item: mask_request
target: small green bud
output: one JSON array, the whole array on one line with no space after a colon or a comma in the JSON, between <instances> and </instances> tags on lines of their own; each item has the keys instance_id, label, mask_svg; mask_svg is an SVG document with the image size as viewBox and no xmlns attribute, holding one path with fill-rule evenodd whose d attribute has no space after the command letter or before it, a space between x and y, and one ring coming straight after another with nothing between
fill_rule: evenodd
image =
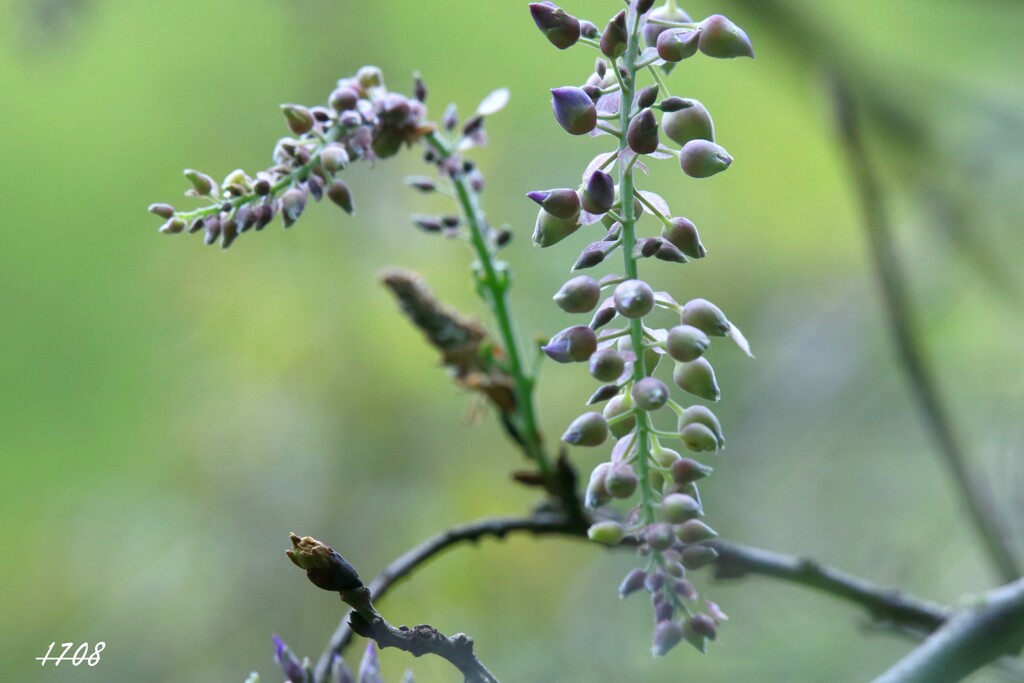
<instances>
[{"instance_id":1,"label":"small green bud","mask_svg":"<svg viewBox=\"0 0 1024 683\"><path fill-rule=\"evenodd\" d=\"M366 89L383 86L384 83L383 74L380 68L376 66L368 65L360 68L355 75L356 80L362 88Z\"/></svg>"},{"instance_id":2,"label":"small green bud","mask_svg":"<svg viewBox=\"0 0 1024 683\"><path fill-rule=\"evenodd\" d=\"M689 325L679 325L670 329L666 340L666 350L673 359L682 362L690 362L702 356L710 344L710 340L704 332L697 328Z\"/></svg>"},{"instance_id":3,"label":"small green bud","mask_svg":"<svg viewBox=\"0 0 1024 683\"><path fill-rule=\"evenodd\" d=\"M692 519L702 516L703 512L698 501L691 496L681 493L673 493L664 497L661 506L661 513L665 521L671 524L679 524Z\"/></svg>"},{"instance_id":4,"label":"small green bud","mask_svg":"<svg viewBox=\"0 0 1024 683\"><path fill-rule=\"evenodd\" d=\"M750 39L744 31L727 18L721 15L713 15L700 22L699 50L709 57L718 58L754 57L754 52Z\"/></svg>"},{"instance_id":5,"label":"small green bud","mask_svg":"<svg viewBox=\"0 0 1024 683\"><path fill-rule=\"evenodd\" d=\"M622 10L611 19L604 30L600 42L600 48L603 54L611 59L616 59L624 54L626 50L628 38L626 24L626 11Z\"/></svg>"},{"instance_id":6,"label":"small green bud","mask_svg":"<svg viewBox=\"0 0 1024 683\"><path fill-rule=\"evenodd\" d=\"M654 293L648 284L640 280L634 280L623 281L615 289L613 297L616 309L624 317L635 319L648 314L654 308Z\"/></svg>"},{"instance_id":7,"label":"small green bud","mask_svg":"<svg viewBox=\"0 0 1024 683\"><path fill-rule=\"evenodd\" d=\"M632 389L632 397L637 406L643 410L648 411L654 411L659 409L665 405L669 398L669 391L667 386L660 380L653 377L646 377L635 383Z\"/></svg>"},{"instance_id":8,"label":"small green bud","mask_svg":"<svg viewBox=\"0 0 1024 683\"><path fill-rule=\"evenodd\" d=\"M556 244L572 234L582 226L578 215L569 219L559 219L541 208L539 212L532 237L533 243L541 248L545 248Z\"/></svg>"},{"instance_id":9,"label":"small green bud","mask_svg":"<svg viewBox=\"0 0 1024 683\"><path fill-rule=\"evenodd\" d=\"M675 217L663 228L662 237L669 242L687 256L697 259L705 257L707 252L701 242L696 227L689 219L682 217Z\"/></svg>"},{"instance_id":10,"label":"small green bud","mask_svg":"<svg viewBox=\"0 0 1024 683\"><path fill-rule=\"evenodd\" d=\"M680 432L680 438L687 449L697 452L715 452L718 448L718 442L713 432L706 425L696 423L685 426Z\"/></svg>"},{"instance_id":11,"label":"small green bud","mask_svg":"<svg viewBox=\"0 0 1024 683\"><path fill-rule=\"evenodd\" d=\"M707 427L713 434L718 448L724 448L725 442L721 425L718 419L711 410L704 406L700 405L693 405L683 411L678 422L680 433L686 426L697 424Z\"/></svg>"},{"instance_id":12,"label":"small green bud","mask_svg":"<svg viewBox=\"0 0 1024 683\"><path fill-rule=\"evenodd\" d=\"M211 177L198 171L191 169L186 169L184 172L185 177L190 181L196 193L200 196L208 196L214 193L217 186Z\"/></svg>"},{"instance_id":13,"label":"small green bud","mask_svg":"<svg viewBox=\"0 0 1024 683\"><path fill-rule=\"evenodd\" d=\"M581 205L579 197L576 191L571 189L556 189L545 191L531 191L526 196L538 204L547 212L560 220L568 220L576 218L579 214Z\"/></svg>"},{"instance_id":14,"label":"small green bud","mask_svg":"<svg viewBox=\"0 0 1024 683\"><path fill-rule=\"evenodd\" d=\"M720 392L712 366L705 358L701 357L693 361L684 363L677 363L673 375L673 380L678 387L689 393L713 402L718 401L720 397Z\"/></svg>"},{"instance_id":15,"label":"small green bud","mask_svg":"<svg viewBox=\"0 0 1024 683\"><path fill-rule=\"evenodd\" d=\"M339 179L334 179L326 189L326 193L328 197L348 214L354 214L354 207L350 189L346 183Z\"/></svg>"},{"instance_id":16,"label":"small green bud","mask_svg":"<svg viewBox=\"0 0 1024 683\"><path fill-rule=\"evenodd\" d=\"M562 441L574 445L589 447L601 446L608 439L608 425L602 414L595 412L588 412L577 418L571 424L562 437Z\"/></svg>"},{"instance_id":17,"label":"small green bud","mask_svg":"<svg viewBox=\"0 0 1024 683\"><path fill-rule=\"evenodd\" d=\"M607 474L605 480L605 487L609 495L618 499L627 499L633 495L637 488L639 479L632 466L625 463L618 463L613 465Z\"/></svg>"},{"instance_id":18,"label":"small green bud","mask_svg":"<svg viewBox=\"0 0 1024 683\"><path fill-rule=\"evenodd\" d=\"M713 472L712 468L689 458L682 458L671 465L671 469L673 480L680 485L686 485L704 478L708 476Z\"/></svg>"},{"instance_id":19,"label":"small green bud","mask_svg":"<svg viewBox=\"0 0 1024 683\"><path fill-rule=\"evenodd\" d=\"M350 162L350 157L344 146L337 144L330 144L325 147L321 153L321 164L326 172L333 174L346 168Z\"/></svg>"},{"instance_id":20,"label":"small green bud","mask_svg":"<svg viewBox=\"0 0 1024 683\"><path fill-rule=\"evenodd\" d=\"M691 177L700 179L710 177L726 170L731 166L733 159L725 149L715 143L701 139L688 141L683 147L680 153L680 165L683 171Z\"/></svg>"},{"instance_id":21,"label":"small green bud","mask_svg":"<svg viewBox=\"0 0 1024 683\"><path fill-rule=\"evenodd\" d=\"M624 370L625 362L620 353L611 347L606 347L595 352L589 360L589 369L590 373L595 379L605 382L613 382L621 376Z\"/></svg>"},{"instance_id":22,"label":"small green bud","mask_svg":"<svg viewBox=\"0 0 1024 683\"><path fill-rule=\"evenodd\" d=\"M613 436L617 438L622 438L631 432L636 427L636 419L635 414L615 422L611 422L614 418L634 410L632 404L626 400L625 396L619 395L608 401L603 411L603 415L609 422L609 429Z\"/></svg>"},{"instance_id":23,"label":"small green bud","mask_svg":"<svg viewBox=\"0 0 1024 683\"><path fill-rule=\"evenodd\" d=\"M568 313L586 313L592 311L598 304L601 292L600 286L597 281L588 276L577 276L566 282L553 298L557 305L564 311Z\"/></svg>"},{"instance_id":24,"label":"small green bud","mask_svg":"<svg viewBox=\"0 0 1024 683\"><path fill-rule=\"evenodd\" d=\"M683 145L693 140L701 140L714 141L714 126L711 116L703 104L696 100L689 99L690 106L667 113L662 117L662 128L666 136L678 144Z\"/></svg>"},{"instance_id":25,"label":"small green bud","mask_svg":"<svg viewBox=\"0 0 1024 683\"><path fill-rule=\"evenodd\" d=\"M684 305L681 312L681 323L695 327L710 336L727 336L732 326L720 308L705 299L694 299Z\"/></svg>"},{"instance_id":26,"label":"small green bud","mask_svg":"<svg viewBox=\"0 0 1024 683\"><path fill-rule=\"evenodd\" d=\"M588 537L593 541L611 546L617 545L623 538L625 534L624 528L619 523L611 521L603 521L592 525L588 530Z\"/></svg>"},{"instance_id":27,"label":"small green bud","mask_svg":"<svg viewBox=\"0 0 1024 683\"><path fill-rule=\"evenodd\" d=\"M659 143L658 124L654 113L649 109L643 109L640 113L633 117L627 130L627 141L631 149L638 154L650 154L657 151Z\"/></svg>"},{"instance_id":28,"label":"small green bud","mask_svg":"<svg viewBox=\"0 0 1024 683\"><path fill-rule=\"evenodd\" d=\"M691 519L679 525L676 529L676 535L681 542L688 544L698 544L718 537L718 533L703 522L697 519Z\"/></svg>"},{"instance_id":29,"label":"small green bud","mask_svg":"<svg viewBox=\"0 0 1024 683\"><path fill-rule=\"evenodd\" d=\"M315 124L315 119L311 111L307 108L300 105L287 104L281 106L282 111L287 121L290 130L296 135L302 135L311 131Z\"/></svg>"},{"instance_id":30,"label":"small green bud","mask_svg":"<svg viewBox=\"0 0 1024 683\"><path fill-rule=\"evenodd\" d=\"M681 561L684 567L688 570L697 570L715 561L719 554L712 547L705 545L690 545L683 549Z\"/></svg>"},{"instance_id":31,"label":"small green bud","mask_svg":"<svg viewBox=\"0 0 1024 683\"><path fill-rule=\"evenodd\" d=\"M657 40L657 51L659 56L667 62L676 63L695 55L698 49L700 31L688 30L668 30L661 33Z\"/></svg>"}]
</instances>

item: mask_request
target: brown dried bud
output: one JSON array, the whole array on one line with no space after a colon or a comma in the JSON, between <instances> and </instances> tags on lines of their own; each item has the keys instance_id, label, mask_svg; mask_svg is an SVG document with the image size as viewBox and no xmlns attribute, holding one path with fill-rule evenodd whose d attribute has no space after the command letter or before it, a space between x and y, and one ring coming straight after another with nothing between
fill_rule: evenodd
<instances>
[{"instance_id":1,"label":"brown dried bud","mask_svg":"<svg viewBox=\"0 0 1024 683\"><path fill-rule=\"evenodd\" d=\"M305 570L310 581L319 588L331 591L344 591L356 589L363 585L354 567L330 547L311 537L299 537L293 533L289 536L294 547L286 551L287 556L298 567Z\"/></svg>"}]
</instances>

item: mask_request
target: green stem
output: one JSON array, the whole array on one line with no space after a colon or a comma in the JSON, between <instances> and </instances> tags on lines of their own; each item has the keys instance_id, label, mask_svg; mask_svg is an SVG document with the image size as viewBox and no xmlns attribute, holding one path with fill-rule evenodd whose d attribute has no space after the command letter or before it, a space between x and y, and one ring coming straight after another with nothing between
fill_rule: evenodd
<instances>
[{"instance_id":1,"label":"green stem","mask_svg":"<svg viewBox=\"0 0 1024 683\"><path fill-rule=\"evenodd\" d=\"M625 278L638 279L638 265L633 253L636 242L636 219L633 202L635 191L633 180L633 168L619 164L619 186L621 206L621 219ZM655 496L650 481L649 473L651 454L651 445L649 439L651 427L649 415L644 411L637 411L637 466L640 483L642 517L644 524L655 522L654 501ZM623 56L624 73L620 81L622 87L619 128L627 131L632 115L632 105L636 84L636 62L638 50L637 30L635 25L629 34L626 52ZM633 368L633 381L640 381L646 376L644 357L644 337L642 319L631 319L629 329L632 349L636 357ZM624 137L619 142L620 155L629 147Z\"/></svg>"},{"instance_id":2,"label":"green stem","mask_svg":"<svg viewBox=\"0 0 1024 683\"><path fill-rule=\"evenodd\" d=\"M528 457L535 462L540 472L548 479L552 474L552 466L543 448L533 400L534 381L528 374L523 360L508 303L507 294L509 283L507 276L499 276L499 267L493 251L484 234L484 220L478 197L460 172L451 175L451 181L457 200L470 232L470 242L477 256L482 272L479 282L483 297L491 309L498 327L499 335L508 355L508 368L516 387L516 411L514 416L517 430L523 441L522 446ZM426 135L426 142L446 159L453 154L452 147L435 132Z\"/></svg>"}]
</instances>

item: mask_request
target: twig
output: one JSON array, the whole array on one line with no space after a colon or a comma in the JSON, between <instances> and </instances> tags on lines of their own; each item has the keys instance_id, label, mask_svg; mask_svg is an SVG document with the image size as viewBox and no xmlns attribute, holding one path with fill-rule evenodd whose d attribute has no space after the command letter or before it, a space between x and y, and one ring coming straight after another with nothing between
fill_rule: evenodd
<instances>
[{"instance_id":1,"label":"twig","mask_svg":"<svg viewBox=\"0 0 1024 683\"><path fill-rule=\"evenodd\" d=\"M461 632L449 638L430 625L419 625L412 628L392 626L374 607L371 591L363 585L355 569L339 553L316 539L291 534L292 548L287 551L288 558L297 566L305 570L310 581L319 588L339 593L343 601L352 608L347 617L351 629L358 634L374 641L380 648L395 647L418 657L429 653L445 659L463 674L465 683L499 683L473 653L473 640ZM326 680L327 673L318 673L315 680Z\"/></svg>"},{"instance_id":2,"label":"twig","mask_svg":"<svg viewBox=\"0 0 1024 683\"><path fill-rule=\"evenodd\" d=\"M884 674L875 679L874 683L951 683L961 680L973 672L1005 655L1017 655L1024 646L1024 578L989 592L978 606L964 610Z\"/></svg>"},{"instance_id":3,"label":"twig","mask_svg":"<svg viewBox=\"0 0 1024 683\"><path fill-rule=\"evenodd\" d=\"M940 396L921 343L913 326L913 316L906 285L898 258L892 247L892 232L883 192L870 161L862 136L857 105L843 80L836 75L833 79L837 127L859 198L876 274L884 301L889 324L901 363L907 375L911 389L932 436L938 454L947 468L996 569L1006 582L1022 576L1020 563L1007 541L999 511L986 487L971 468Z\"/></svg>"}]
</instances>

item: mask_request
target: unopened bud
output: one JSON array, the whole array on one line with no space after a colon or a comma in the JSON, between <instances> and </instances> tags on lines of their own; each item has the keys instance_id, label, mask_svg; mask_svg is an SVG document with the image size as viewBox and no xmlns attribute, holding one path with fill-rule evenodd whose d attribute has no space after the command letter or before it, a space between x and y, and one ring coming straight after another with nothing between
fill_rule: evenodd
<instances>
[{"instance_id":1,"label":"unopened bud","mask_svg":"<svg viewBox=\"0 0 1024 683\"><path fill-rule=\"evenodd\" d=\"M688 141L683 147L680 153L680 165L683 171L691 177L700 179L710 177L728 169L734 160L725 149L715 143L701 139Z\"/></svg>"},{"instance_id":2,"label":"unopened bud","mask_svg":"<svg viewBox=\"0 0 1024 683\"><path fill-rule=\"evenodd\" d=\"M678 144L683 145L693 140L701 140L714 141L714 129L713 122L709 113L702 103L696 100L688 100L690 106L667 113L663 116L661 125L665 135Z\"/></svg>"},{"instance_id":3,"label":"unopened bud","mask_svg":"<svg viewBox=\"0 0 1024 683\"><path fill-rule=\"evenodd\" d=\"M184 231L186 227L185 221L179 218L173 217L168 220L159 228L159 232L163 234L178 234Z\"/></svg>"},{"instance_id":4,"label":"unopened bud","mask_svg":"<svg viewBox=\"0 0 1024 683\"><path fill-rule=\"evenodd\" d=\"M680 438L687 449L697 452L715 452L718 448L718 442L713 432L705 425L696 423L687 425L680 430Z\"/></svg>"},{"instance_id":5,"label":"unopened bud","mask_svg":"<svg viewBox=\"0 0 1024 683\"><path fill-rule=\"evenodd\" d=\"M307 576L312 583L323 590L339 592L358 588L363 585L355 569L334 549L311 537L300 537L293 533L289 535L293 547L285 552L294 565L306 571Z\"/></svg>"},{"instance_id":6,"label":"unopened bud","mask_svg":"<svg viewBox=\"0 0 1024 683\"><path fill-rule=\"evenodd\" d=\"M690 325L679 325L670 329L666 340L666 350L673 359L682 362L691 362L702 356L710 344L710 340L704 332L697 328Z\"/></svg>"},{"instance_id":7,"label":"unopened bud","mask_svg":"<svg viewBox=\"0 0 1024 683\"><path fill-rule=\"evenodd\" d=\"M718 58L754 57L754 51L750 40L745 32L731 21L722 15L713 15L700 22L700 29L699 50L709 57Z\"/></svg>"},{"instance_id":8,"label":"unopened bud","mask_svg":"<svg viewBox=\"0 0 1024 683\"><path fill-rule=\"evenodd\" d=\"M608 173L598 170L591 174L583 191L581 199L583 209L592 214L604 214L611 208L615 200L615 182Z\"/></svg>"},{"instance_id":9,"label":"unopened bud","mask_svg":"<svg viewBox=\"0 0 1024 683\"><path fill-rule=\"evenodd\" d=\"M607 253L607 245L600 242L596 242L585 247L572 267L572 271L576 271L595 267L605 260Z\"/></svg>"},{"instance_id":10,"label":"unopened bud","mask_svg":"<svg viewBox=\"0 0 1024 683\"><path fill-rule=\"evenodd\" d=\"M718 534L713 529L703 522L697 519L690 519L676 527L676 535L679 540L687 544L698 544L718 537Z\"/></svg>"},{"instance_id":11,"label":"unopened bud","mask_svg":"<svg viewBox=\"0 0 1024 683\"><path fill-rule=\"evenodd\" d=\"M705 358L701 357L693 361L685 363L677 363L673 375L673 380L677 386L687 392L710 401L718 401L720 397L720 391L717 384L713 368Z\"/></svg>"},{"instance_id":12,"label":"unopened bud","mask_svg":"<svg viewBox=\"0 0 1024 683\"><path fill-rule=\"evenodd\" d=\"M689 629L694 633L713 641L717 638L717 623L710 616L699 613L689 619L688 624Z\"/></svg>"},{"instance_id":13,"label":"unopened bud","mask_svg":"<svg viewBox=\"0 0 1024 683\"><path fill-rule=\"evenodd\" d=\"M555 47L564 50L578 42L581 35L581 24L574 16L568 14L561 8L550 2L536 2L529 5L531 14L538 28Z\"/></svg>"},{"instance_id":14,"label":"unopened bud","mask_svg":"<svg viewBox=\"0 0 1024 683\"><path fill-rule=\"evenodd\" d=\"M643 410L648 411L658 410L666 404L669 398L669 391L665 383L660 380L653 377L645 377L634 384L632 391L632 396L637 406Z\"/></svg>"},{"instance_id":15,"label":"unopened bud","mask_svg":"<svg viewBox=\"0 0 1024 683\"><path fill-rule=\"evenodd\" d=\"M713 472L712 468L689 458L683 458L673 463L671 469L672 477L675 482L680 485L685 485L702 479L708 476Z\"/></svg>"},{"instance_id":16,"label":"unopened bud","mask_svg":"<svg viewBox=\"0 0 1024 683\"><path fill-rule=\"evenodd\" d=\"M619 499L626 499L632 496L636 490L639 482L639 478L630 464L622 463L617 463L612 466L607 475L605 481L605 487L610 496Z\"/></svg>"},{"instance_id":17,"label":"unopened bud","mask_svg":"<svg viewBox=\"0 0 1024 683\"><path fill-rule=\"evenodd\" d=\"M196 193L201 196L208 196L212 194L216 186L211 177L198 171L191 169L186 169L183 173L192 185Z\"/></svg>"},{"instance_id":18,"label":"unopened bud","mask_svg":"<svg viewBox=\"0 0 1024 683\"><path fill-rule=\"evenodd\" d=\"M643 27L643 35L645 44L649 47L655 47L661 34L671 28L662 25L653 23L651 20L658 20L682 23L688 23L692 21L691 17L684 11L673 4L671 6L667 4L653 10L648 16L648 20Z\"/></svg>"},{"instance_id":19,"label":"unopened bud","mask_svg":"<svg viewBox=\"0 0 1024 683\"><path fill-rule=\"evenodd\" d=\"M654 293L650 286L642 280L625 280L617 286L613 296L616 309L620 314L628 318L636 319L648 314L654 308Z\"/></svg>"},{"instance_id":20,"label":"unopened bud","mask_svg":"<svg viewBox=\"0 0 1024 683\"><path fill-rule=\"evenodd\" d=\"M702 244L696 227L689 219L682 217L675 217L663 228L662 236L687 256L697 259L705 257L707 252Z\"/></svg>"},{"instance_id":21,"label":"unopened bud","mask_svg":"<svg viewBox=\"0 0 1024 683\"><path fill-rule=\"evenodd\" d=\"M674 531L671 525L664 523L655 523L648 526L645 536L645 540L651 548L657 551L662 551L668 549L675 541Z\"/></svg>"},{"instance_id":22,"label":"unopened bud","mask_svg":"<svg viewBox=\"0 0 1024 683\"><path fill-rule=\"evenodd\" d=\"M576 87L560 87L552 90L552 105L556 119L563 129L573 135L584 135L595 129L597 122L597 114L596 107L592 99L582 90Z\"/></svg>"},{"instance_id":23,"label":"unopened bud","mask_svg":"<svg viewBox=\"0 0 1024 683\"><path fill-rule=\"evenodd\" d=\"M667 62L676 63L695 55L698 49L700 31L688 30L669 30L661 33L657 40L657 51L659 56Z\"/></svg>"},{"instance_id":24,"label":"unopened bud","mask_svg":"<svg viewBox=\"0 0 1024 683\"><path fill-rule=\"evenodd\" d=\"M683 638L683 628L677 623L673 621L661 621L656 624L653 633L652 655L657 656L664 656L676 646Z\"/></svg>"},{"instance_id":25,"label":"unopened bud","mask_svg":"<svg viewBox=\"0 0 1024 683\"><path fill-rule=\"evenodd\" d=\"M656 83L640 90L637 96L637 106L641 109L645 109L653 106L657 100L659 93L659 87Z\"/></svg>"},{"instance_id":26,"label":"unopened bud","mask_svg":"<svg viewBox=\"0 0 1024 683\"><path fill-rule=\"evenodd\" d=\"M600 286L596 280L587 276L578 276L566 282L553 298L557 305L564 311L568 313L584 313L592 311L599 302L601 291Z\"/></svg>"},{"instance_id":27,"label":"unopened bud","mask_svg":"<svg viewBox=\"0 0 1024 683\"><path fill-rule=\"evenodd\" d=\"M148 206L148 211L166 220L173 218L175 214L174 208L170 204L155 203Z\"/></svg>"},{"instance_id":28,"label":"unopened bud","mask_svg":"<svg viewBox=\"0 0 1024 683\"><path fill-rule=\"evenodd\" d=\"M599 34L599 28L593 23L586 20L580 20L581 36L591 39L597 38Z\"/></svg>"},{"instance_id":29,"label":"unopened bud","mask_svg":"<svg viewBox=\"0 0 1024 683\"><path fill-rule=\"evenodd\" d=\"M384 82L383 78L383 74L380 68L372 65L368 65L360 68L357 72L355 76L356 81L365 89L383 86Z\"/></svg>"},{"instance_id":30,"label":"unopened bud","mask_svg":"<svg viewBox=\"0 0 1024 683\"><path fill-rule=\"evenodd\" d=\"M612 348L608 347L599 350L592 355L589 360L589 370L591 375L596 379L600 381L613 382L621 376L624 370L625 362L620 353Z\"/></svg>"},{"instance_id":31,"label":"unopened bud","mask_svg":"<svg viewBox=\"0 0 1024 683\"><path fill-rule=\"evenodd\" d=\"M589 412L582 415L572 422L562 437L562 441L574 445L589 447L600 446L608 439L608 425L602 414L595 412Z\"/></svg>"},{"instance_id":32,"label":"unopened bud","mask_svg":"<svg viewBox=\"0 0 1024 683\"><path fill-rule=\"evenodd\" d=\"M639 568L634 568L623 580L619 587L619 597L623 598L642 589L647 575L645 571Z\"/></svg>"},{"instance_id":33,"label":"unopened bud","mask_svg":"<svg viewBox=\"0 0 1024 683\"><path fill-rule=\"evenodd\" d=\"M690 545L683 549L682 554L682 562L685 568L692 571L697 570L713 562L717 559L718 555L717 551L713 548L707 545Z\"/></svg>"},{"instance_id":34,"label":"unopened bud","mask_svg":"<svg viewBox=\"0 0 1024 683\"><path fill-rule=\"evenodd\" d=\"M724 448L725 442L722 428L720 422L711 410L704 406L700 405L693 405L684 410L680 416L678 424L681 432L689 425L698 424L707 427L712 433L714 437L718 448Z\"/></svg>"},{"instance_id":35,"label":"unopened bud","mask_svg":"<svg viewBox=\"0 0 1024 683\"><path fill-rule=\"evenodd\" d=\"M282 219L285 228L289 227L295 223L302 213L306 205L306 192L297 188L291 188L282 195L281 201Z\"/></svg>"},{"instance_id":36,"label":"unopened bud","mask_svg":"<svg viewBox=\"0 0 1024 683\"><path fill-rule=\"evenodd\" d=\"M681 312L681 324L693 326L710 336L726 336L731 328L731 324L721 310L715 305L705 299L694 299L684 305Z\"/></svg>"},{"instance_id":37,"label":"unopened bud","mask_svg":"<svg viewBox=\"0 0 1024 683\"><path fill-rule=\"evenodd\" d=\"M275 660L290 683L306 683L308 678L307 673L301 662L298 658L278 636L274 634L273 639L275 647Z\"/></svg>"},{"instance_id":38,"label":"unopened bud","mask_svg":"<svg viewBox=\"0 0 1024 683\"><path fill-rule=\"evenodd\" d=\"M537 246L545 248L556 244L575 232L581 225L578 215L568 219L559 219L541 208L539 212L532 237L533 243Z\"/></svg>"},{"instance_id":39,"label":"unopened bud","mask_svg":"<svg viewBox=\"0 0 1024 683\"><path fill-rule=\"evenodd\" d=\"M611 521L604 521L591 525L588 530L588 537L593 541L607 545L617 545L623 538L625 534L624 528L619 523Z\"/></svg>"},{"instance_id":40,"label":"unopened bud","mask_svg":"<svg viewBox=\"0 0 1024 683\"><path fill-rule=\"evenodd\" d=\"M339 179L335 179L327 188L326 193L329 198L343 210L350 215L354 213L354 207L350 189L346 183Z\"/></svg>"},{"instance_id":41,"label":"unopened bud","mask_svg":"<svg viewBox=\"0 0 1024 683\"><path fill-rule=\"evenodd\" d=\"M339 144L330 144L324 148L321 154L321 164L326 171L333 174L342 170L348 166L350 162L349 154L343 146Z\"/></svg>"},{"instance_id":42,"label":"unopened bud","mask_svg":"<svg viewBox=\"0 0 1024 683\"><path fill-rule=\"evenodd\" d=\"M587 507L593 509L608 503L611 499L605 488L605 479L611 467L611 463L605 462L600 464L593 470L585 493L584 502Z\"/></svg>"},{"instance_id":43,"label":"unopened bud","mask_svg":"<svg viewBox=\"0 0 1024 683\"><path fill-rule=\"evenodd\" d=\"M614 384L606 384L597 389L590 397L587 401L585 405L592 405L606 401L617 395L619 391L619 387Z\"/></svg>"},{"instance_id":44,"label":"unopened bud","mask_svg":"<svg viewBox=\"0 0 1024 683\"><path fill-rule=\"evenodd\" d=\"M611 19L604 30L601 37L600 44L600 48L603 54L611 59L616 59L626 52L628 38L626 26L626 13L623 9Z\"/></svg>"},{"instance_id":45,"label":"unopened bud","mask_svg":"<svg viewBox=\"0 0 1024 683\"><path fill-rule=\"evenodd\" d=\"M332 92L328 99L328 103L331 108L340 113L341 112L352 110L356 108L359 98L358 93L353 89L349 87L339 87Z\"/></svg>"},{"instance_id":46,"label":"unopened bud","mask_svg":"<svg viewBox=\"0 0 1024 683\"><path fill-rule=\"evenodd\" d=\"M290 130L296 135L302 135L311 131L315 124L315 118L309 109L300 105L286 104L288 105L281 105L282 112L286 118Z\"/></svg>"},{"instance_id":47,"label":"unopened bud","mask_svg":"<svg viewBox=\"0 0 1024 683\"><path fill-rule=\"evenodd\" d=\"M627 130L627 141L631 149L638 154L651 154L657 150L659 144L658 123L654 114L650 109L644 109L632 119Z\"/></svg>"},{"instance_id":48,"label":"unopened bud","mask_svg":"<svg viewBox=\"0 0 1024 683\"><path fill-rule=\"evenodd\" d=\"M555 189L546 191L533 191L528 193L527 197L539 204L545 211L557 218L563 220L574 219L580 212L580 200L576 191L571 189Z\"/></svg>"},{"instance_id":49,"label":"unopened bud","mask_svg":"<svg viewBox=\"0 0 1024 683\"><path fill-rule=\"evenodd\" d=\"M636 427L636 416L632 415L613 422L613 419L621 415L632 412L634 408L621 394L608 401L603 411L603 415L609 422L609 429L613 436L620 438L630 433Z\"/></svg>"},{"instance_id":50,"label":"unopened bud","mask_svg":"<svg viewBox=\"0 0 1024 683\"><path fill-rule=\"evenodd\" d=\"M652 456L659 466L664 467L671 467L681 457L677 451L657 445L656 447L652 448Z\"/></svg>"},{"instance_id":51,"label":"unopened bud","mask_svg":"<svg viewBox=\"0 0 1024 683\"><path fill-rule=\"evenodd\" d=\"M661 508L662 516L667 523L674 524L678 524L702 516L703 513L699 502L690 495L681 493L672 493L664 497L662 501Z\"/></svg>"},{"instance_id":52,"label":"unopened bud","mask_svg":"<svg viewBox=\"0 0 1024 683\"><path fill-rule=\"evenodd\" d=\"M548 344L542 347L543 352L557 362L564 363L587 361L595 351L597 344L596 334L589 326L573 326L560 332L551 339Z\"/></svg>"}]
</instances>

